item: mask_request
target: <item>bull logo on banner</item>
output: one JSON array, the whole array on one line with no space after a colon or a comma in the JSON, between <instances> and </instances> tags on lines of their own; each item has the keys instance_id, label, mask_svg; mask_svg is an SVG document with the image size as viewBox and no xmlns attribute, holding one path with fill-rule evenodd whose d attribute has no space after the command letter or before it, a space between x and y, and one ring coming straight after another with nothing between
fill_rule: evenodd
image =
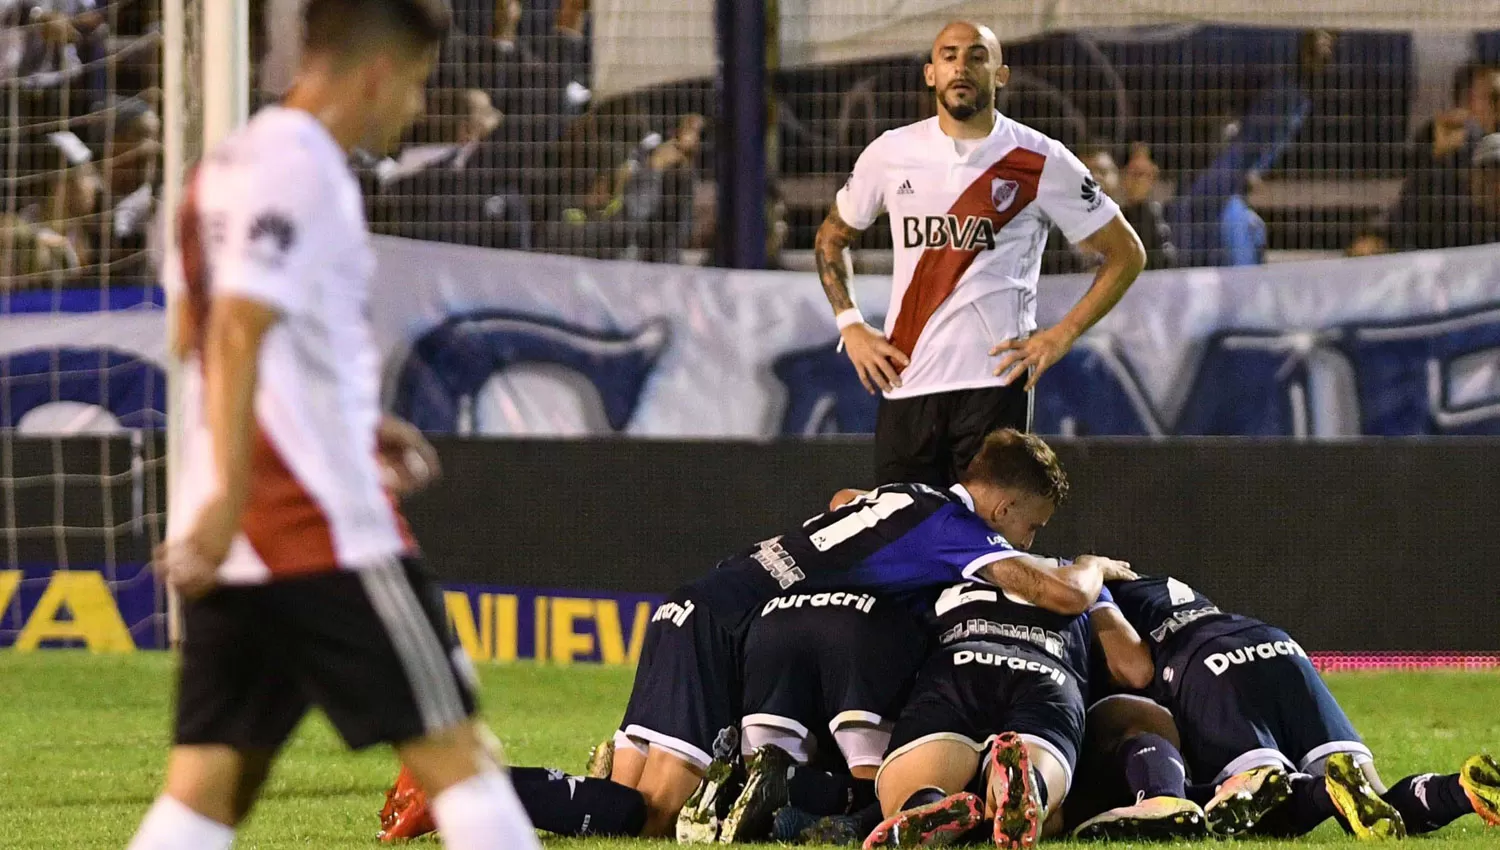
<instances>
[{"instance_id":1,"label":"bull logo on banner","mask_svg":"<svg viewBox=\"0 0 1500 850\"><path fill-rule=\"evenodd\" d=\"M630 333L595 332L515 314L488 311L453 316L418 338L396 375L392 410L424 431L439 433L492 432L475 412L476 402L496 378L514 367L537 364L558 367L586 384L598 399L581 398L583 406L595 406L603 417L598 430L624 431L638 407L645 385L668 341L667 322L657 319Z\"/></svg>"},{"instance_id":2,"label":"bull logo on banner","mask_svg":"<svg viewBox=\"0 0 1500 850\"><path fill-rule=\"evenodd\" d=\"M1089 335L1049 371L1037 394L1035 431L1046 434L1162 436L1166 435L1325 436L1360 434L1388 436L1500 434L1500 309L1499 305L1455 315L1404 323L1352 325L1313 332L1274 333L1228 330L1210 337L1174 414L1151 398L1141 377L1107 336ZM861 387L844 355L822 345L790 353L777 360L772 370L788 390L782 434L867 433L873 431L876 403Z\"/></svg>"}]
</instances>

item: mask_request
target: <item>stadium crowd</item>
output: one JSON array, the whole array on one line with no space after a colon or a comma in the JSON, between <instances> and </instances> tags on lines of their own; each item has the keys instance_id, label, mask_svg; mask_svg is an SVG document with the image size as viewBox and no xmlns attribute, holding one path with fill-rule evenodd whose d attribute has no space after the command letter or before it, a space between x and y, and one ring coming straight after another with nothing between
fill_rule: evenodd
<instances>
[{"instance_id":1,"label":"stadium crowd","mask_svg":"<svg viewBox=\"0 0 1500 850\"><path fill-rule=\"evenodd\" d=\"M0 80L6 105L0 124L7 159L0 206L0 279L10 286L78 281L139 282L153 274L146 253L146 238L159 195L161 140L158 79L160 38L155 15L142 0L6 0L0 3Z\"/></svg>"},{"instance_id":2,"label":"stadium crowd","mask_svg":"<svg viewBox=\"0 0 1500 850\"><path fill-rule=\"evenodd\" d=\"M1410 45L1397 36L1202 28L1199 33L1145 48L1109 44L1116 77L1100 78L1079 35L1050 36L1007 49L1016 76L996 106L1078 149L1146 243L1150 267L1261 264L1271 252L1358 255L1500 242L1500 56L1477 36L1468 60L1453 73L1448 106L1408 133ZM427 240L593 257L700 263L710 261L717 213L712 166L714 99L709 81L695 79L600 100L590 91L590 13L586 0L462 0L430 88L429 113L392 157L355 157L373 232ZM8 105L0 124L8 159L0 210L0 277L11 287L42 282L141 282L151 274L145 243L160 186L159 18L154 0L0 0L0 78ZM926 115L918 60L903 58L780 72L775 82L779 159L767 200L772 267L804 268L815 229L855 153L876 134ZM276 43L297 0L254 2L252 46L259 65L257 103L278 97ZM1080 272L1095 264L1054 233L1044 256L1044 272ZM1197 65L1174 60L1229 44L1231 59ZM878 229L865 235L861 248L889 248L889 236Z\"/></svg>"}]
</instances>

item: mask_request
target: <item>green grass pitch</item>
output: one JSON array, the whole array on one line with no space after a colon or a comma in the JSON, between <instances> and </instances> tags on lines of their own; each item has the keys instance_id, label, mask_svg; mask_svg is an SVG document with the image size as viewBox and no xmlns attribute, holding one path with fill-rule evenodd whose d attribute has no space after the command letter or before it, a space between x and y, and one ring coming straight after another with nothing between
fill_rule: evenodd
<instances>
[{"instance_id":1,"label":"green grass pitch","mask_svg":"<svg viewBox=\"0 0 1500 850\"><path fill-rule=\"evenodd\" d=\"M44 651L26 655L0 652L0 846L12 850L117 850L124 847L161 782L168 731L172 660L167 654L149 653L122 658ZM1386 781L1419 771L1452 772L1471 751L1500 747L1500 674L1435 672L1348 674L1331 677L1332 688L1373 747ZM238 841L237 848L318 848L322 850L372 850L383 791L394 774L394 757L385 750L349 755L320 717L306 722L282 757L260 805ZM580 769L589 745L613 730L632 680L626 668L484 666L485 715L503 739L513 763ZM1500 849L1500 829L1488 831L1471 815L1420 842L1425 846ZM547 845L582 850L640 846L635 841L551 840ZM1300 844L1353 844L1336 827L1326 825Z\"/></svg>"}]
</instances>

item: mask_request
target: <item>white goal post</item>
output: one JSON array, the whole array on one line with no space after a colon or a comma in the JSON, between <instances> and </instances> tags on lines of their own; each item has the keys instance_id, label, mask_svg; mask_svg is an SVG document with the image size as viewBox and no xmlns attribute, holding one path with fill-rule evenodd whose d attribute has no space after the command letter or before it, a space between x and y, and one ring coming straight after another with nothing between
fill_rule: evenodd
<instances>
[{"instance_id":1,"label":"white goal post","mask_svg":"<svg viewBox=\"0 0 1500 850\"><path fill-rule=\"evenodd\" d=\"M163 133L164 161L162 239L165 257L177 250L175 220L182 200L187 174L200 155L248 118L251 80L249 0L163 0ZM180 364L173 357L168 371L167 472L168 525L170 535L174 514L170 508L179 464L181 419L178 406ZM180 623L176 595L168 592L168 636L173 647L180 641ZM174 294L167 292L167 305L169 350L176 331Z\"/></svg>"}]
</instances>

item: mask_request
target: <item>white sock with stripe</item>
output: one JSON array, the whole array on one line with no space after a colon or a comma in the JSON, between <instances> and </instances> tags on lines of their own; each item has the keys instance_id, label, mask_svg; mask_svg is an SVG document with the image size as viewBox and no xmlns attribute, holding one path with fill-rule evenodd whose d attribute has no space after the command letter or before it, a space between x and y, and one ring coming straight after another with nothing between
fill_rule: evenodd
<instances>
[{"instance_id":1,"label":"white sock with stripe","mask_svg":"<svg viewBox=\"0 0 1500 850\"><path fill-rule=\"evenodd\" d=\"M444 846L453 850L540 850L540 844L530 820L517 797L507 776L497 770L486 771L450 787L432 799L432 811Z\"/></svg>"},{"instance_id":2,"label":"white sock with stripe","mask_svg":"<svg viewBox=\"0 0 1500 850\"><path fill-rule=\"evenodd\" d=\"M148 811L127 850L229 850L235 838L235 829L200 814L174 798L164 794L159 797Z\"/></svg>"}]
</instances>

